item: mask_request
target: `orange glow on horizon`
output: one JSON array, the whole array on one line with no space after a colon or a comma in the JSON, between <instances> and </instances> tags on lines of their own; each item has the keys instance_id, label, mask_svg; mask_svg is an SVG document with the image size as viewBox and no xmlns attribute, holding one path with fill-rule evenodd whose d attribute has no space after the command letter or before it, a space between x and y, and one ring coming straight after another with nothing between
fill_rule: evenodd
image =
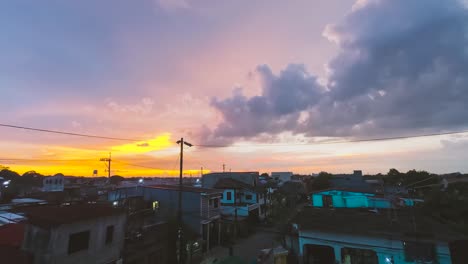
<instances>
[{"instance_id":1,"label":"orange glow on horizon","mask_svg":"<svg viewBox=\"0 0 468 264\"><path fill-rule=\"evenodd\" d=\"M69 176L81 176L92 177L94 169L98 171L97 176L107 176L106 165L100 158L106 158L111 151L114 162L111 163L111 175L118 175L126 177L159 176L175 177L179 175L179 171L172 160L174 157L174 153L165 153L157 159L159 166L147 165L155 162L155 158L148 153L166 150L170 148L175 144L171 139L171 133L165 133L148 140L132 143L103 147L98 150L74 147L58 146L48 146L35 153L33 151L29 152L27 148L21 150L21 153L28 153L28 155L16 155L17 160L8 160L0 161L0 164L6 166L20 174L33 170L44 175L53 175L59 173ZM197 176L200 174L200 170L188 169L183 171L184 176L190 175ZM140 167L128 164L142 165Z\"/></svg>"}]
</instances>

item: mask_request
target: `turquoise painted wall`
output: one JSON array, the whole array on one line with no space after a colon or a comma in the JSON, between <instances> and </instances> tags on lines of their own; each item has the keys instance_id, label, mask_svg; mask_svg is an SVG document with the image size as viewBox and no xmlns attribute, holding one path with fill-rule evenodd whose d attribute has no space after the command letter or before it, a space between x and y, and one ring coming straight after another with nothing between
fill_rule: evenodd
<instances>
[{"instance_id":1,"label":"turquoise painted wall","mask_svg":"<svg viewBox=\"0 0 468 264\"><path fill-rule=\"evenodd\" d=\"M223 191L223 195L221 199L221 203L230 204L234 204L234 191L229 189L227 189ZM227 199L228 195L227 193L231 193L231 199Z\"/></svg>"},{"instance_id":2,"label":"turquoise painted wall","mask_svg":"<svg viewBox=\"0 0 468 264\"><path fill-rule=\"evenodd\" d=\"M346 206L345 201L342 196L338 195L332 195L332 201L333 207L338 208L345 208Z\"/></svg>"},{"instance_id":3,"label":"turquoise painted wall","mask_svg":"<svg viewBox=\"0 0 468 264\"><path fill-rule=\"evenodd\" d=\"M312 196L312 206L317 207L323 207L323 197L322 195L314 194Z\"/></svg>"},{"instance_id":4,"label":"turquoise painted wall","mask_svg":"<svg viewBox=\"0 0 468 264\"><path fill-rule=\"evenodd\" d=\"M391 208L391 204L390 201L383 198L372 198L368 200L369 204L369 207L374 208Z\"/></svg>"},{"instance_id":5,"label":"turquoise painted wall","mask_svg":"<svg viewBox=\"0 0 468 264\"><path fill-rule=\"evenodd\" d=\"M348 197L343 197L344 203L344 207L349 208L355 208L368 207L368 197L364 196L350 196Z\"/></svg>"}]
</instances>

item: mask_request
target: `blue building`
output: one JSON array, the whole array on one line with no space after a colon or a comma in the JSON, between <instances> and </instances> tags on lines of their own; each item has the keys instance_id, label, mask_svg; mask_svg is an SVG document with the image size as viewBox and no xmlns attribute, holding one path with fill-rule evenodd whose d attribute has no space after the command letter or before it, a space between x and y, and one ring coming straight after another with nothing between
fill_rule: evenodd
<instances>
[{"instance_id":1,"label":"blue building","mask_svg":"<svg viewBox=\"0 0 468 264\"><path fill-rule=\"evenodd\" d=\"M423 200L396 196L394 195L385 197L380 194L369 192L362 192L343 189L330 189L311 193L310 198L312 207L335 208L392 208L410 206L414 206L418 202L423 202Z\"/></svg>"},{"instance_id":2,"label":"blue building","mask_svg":"<svg viewBox=\"0 0 468 264\"><path fill-rule=\"evenodd\" d=\"M455 261L465 259L467 244L466 236L452 230L445 225L411 210L383 211L376 213L368 210L350 209L341 209L337 210L313 208L304 208L290 222L289 234L285 238L286 246L297 255L303 264L322 263L349 263L390 264L429 263L449 264L454 263L467 263Z\"/></svg>"}]
</instances>

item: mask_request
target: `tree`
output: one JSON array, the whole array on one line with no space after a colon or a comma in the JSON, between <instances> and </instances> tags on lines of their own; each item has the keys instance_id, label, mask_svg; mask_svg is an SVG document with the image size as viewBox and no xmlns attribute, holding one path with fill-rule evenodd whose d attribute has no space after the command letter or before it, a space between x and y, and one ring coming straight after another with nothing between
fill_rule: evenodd
<instances>
[{"instance_id":1,"label":"tree","mask_svg":"<svg viewBox=\"0 0 468 264\"><path fill-rule=\"evenodd\" d=\"M383 179L386 184L397 185L400 183L401 185L403 174L398 171L397 169L393 168L391 169L390 169L386 176Z\"/></svg>"},{"instance_id":2,"label":"tree","mask_svg":"<svg viewBox=\"0 0 468 264\"><path fill-rule=\"evenodd\" d=\"M444 192L439 189L433 189L425 195L425 201L423 205L423 209L426 213L447 223L453 223L455 227L460 228L461 231L468 233L468 182L451 183L449 186Z\"/></svg>"},{"instance_id":3,"label":"tree","mask_svg":"<svg viewBox=\"0 0 468 264\"><path fill-rule=\"evenodd\" d=\"M334 176L333 175L329 173L325 172L320 172L318 176L315 178L311 184L311 189L314 190L321 190L329 188L331 185L330 179Z\"/></svg>"},{"instance_id":4,"label":"tree","mask_svg":"<svg viewBox=\"0 0 468 264\"><path fill-rule=\"evenodd\" d=\"M125 180L125 178L121 176L117 175L113 175L115 176L111 176L110 179L110 183L113 184L118 185L121 181Z\"/></svg>"},{"instance_id":5,"label":"tree","mask_svg":"<svg viewBox=\"0 0 468 264\"><path fill-rule=\"evenodd\" d=\"M20 177L20 175L14 171L10 170L7 167L5 170L5 168L1 170L0 171L0 177L1 177L6 180L13 180Z\"/></svg>"},{"instance_id":6,"label":"tree","mask_svg":"<svg viewBox=\"0 0 468 264\"><path fill-rule=\"evenodd\" d=\"M260 176L260 177L269 178L269 174L267 173L262 173Z\"/></svg>"}]
</instances>

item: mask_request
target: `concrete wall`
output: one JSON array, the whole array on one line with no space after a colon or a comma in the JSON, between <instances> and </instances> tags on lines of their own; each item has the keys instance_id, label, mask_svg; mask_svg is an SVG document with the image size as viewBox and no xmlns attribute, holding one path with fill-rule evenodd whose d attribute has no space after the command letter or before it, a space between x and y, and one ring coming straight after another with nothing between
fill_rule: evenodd
<instances>
[{"instance_id":1,"label":"concrete wall","mask_svg":"<svg viewBox=\"0 0 468 264\"><path fill-rule=\"evenodd\" d=\"M85 264L103 264L118 260L124 244L124 235L126 216L122 215L109 216L71 224L62 225L49 230L45 230L38 227L29 225L26 230L26 236L22 247L28 252L34 253L34 264L77 264L81 263ZM88 249L70 254L68 254L69 235L79 232L90 231L90 235ZM106 230L109 225L114 225L113 241L109 244L105 245Z\"/></svg>"},{"instance_id":2,"label":"concrete wall","mask_svg":"<svg viewBox=\"0 0 468 264\"><path fill-rule=\"evenodd\" d=\"M64 177L61 175L57 175L55 176L45 177L43 180L43 184L42 191L46 192L63 191L64 189Z\"/></svg>"},{"instance_id":3,"label":"concrete wall","mask_svg":"<svg viewBox=\"0 0 468 264\"><path fill-rule=\"evenodd\" d=\"M391 239L392 238L383 238L338 234L310 231L299 231L299 238L287 237L286 241L293 239L297 239L299 240L297 251L301 260L304 255L304 246L308 244L317 245L329 246L333 248L335 253L335 259L341 262L341 249L345 247L374 250L377 254L379 263L383 264L387 264L386 258L394 258L394 264L404 264L415 263L413 262L405 262L404 248L403 241ZM448 243L444 242L435 242L438 263L443 264L447 264L451 263L450 253ZM417 241L416 239L412 241Z\"/></svg>"},{"instance_id":4,"label":"concrete wall","mask_svg":"<svg viewBox=\"0 0 468 264\"><path fill-rule=\"evenodd\" d=\"M154 201L159 201L159 207L158 214L162 220L168 220L177 216L179 195L178 197L178 191L142 187L142 193L144 200L153 202ZM201 204L202 202L200 193L192 192L182 192L182 221L186 224L195 232L201 235L202 232L200 223L201 219Z\"/></svg>"},{"instance_id":5,"label":"concrete wall","mask_svg":"<svg viewBox=\"0 0 468 264\"><path fill-rule=\"evenodd\" d=\"M221 199L221 203L226 204L234 204L234 190L230 189L226 189L223 191L223 195ZM228 199L228 193L232 194L231 195L230 198L232 199Z\"/></svg>"},{"instance_id":6,"label":"concrete wall","mask_svg":"<svg viewBox=\"0 0 468 264\"><path fill-rule=\"evenodd\" d=\"M257 193L255 192L249 191L245 191L245 189L242 193L240 201L241 203L245 203L252 204L257 203ZM250 195L251 196L250 199L246 198Z\"/></svg>"},{"instance_id":7,"label":"concrete wall","mask_svg":"<svg viewBox=\"0 0 468 264\"><path fill-rule=\"evenodd\" d=\"M315 194L313 194L312 197L312 206L315 207L323 207L323 195Z\"/></svg>"},{"instance_id":8,"label":"concrete wall","mask_svg":"<svg viewBox=\"0 0 468 264\"><path fill-rule=\"evenodd\" d=\"M234 194L240 194L240 196L237 200L237 203L244 203L253 204L259 202L257 199L257 193L255 192L244 190L236 190L235 193L233 189L226 189L223 191L223 195L221 201L221 202L225 204L234 204ZM231 193L231 198L230 200L226 199L228 198L228 194L226 193ZM247 198L248 195L251 195L250 199Z\"/></svg>"},{"instance_id":9,"label":"concrete wall","mask_svg":"<svg viewBox=\"0 0 468 264\"><path fill-rule=\"evenodd\" d=\"M292 172L272 172L271 175L271 177L282 182L291 181L293 174Z\"/></svg>"},{"instance_id":10,"label":"concrete wall","mask_svg":"<svg viewBox=\"0 0 468 264\"><path fill-rule=\"evenodd\" d=\"M222 214L225 215L229 215L234 216L235 214L236 207L234 206L222 206L221 211ZM237 215L240 216L246 217L249 215L248 206L237 206Z\"/></svg>"}]
</instances>

